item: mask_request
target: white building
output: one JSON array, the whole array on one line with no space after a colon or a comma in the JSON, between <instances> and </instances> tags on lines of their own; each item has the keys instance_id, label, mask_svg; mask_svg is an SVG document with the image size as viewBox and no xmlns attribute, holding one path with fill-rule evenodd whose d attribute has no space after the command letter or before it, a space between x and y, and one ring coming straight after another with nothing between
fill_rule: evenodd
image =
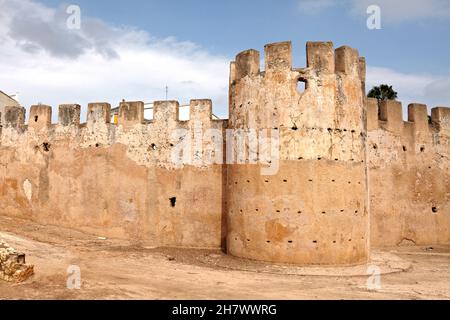
<instances>
[{"instance_id":1,"label":"white building","mask_svg":"<svg viewBox=\"0 0 450 320\"><path fill-rule=\"evenodd\" d=\"M4 115L5 117L5 107L10 106L20 106L18 101L9 95L1 91L0 92L0 124L4 124L5 122Z\"/></svg>"}]
</instances>

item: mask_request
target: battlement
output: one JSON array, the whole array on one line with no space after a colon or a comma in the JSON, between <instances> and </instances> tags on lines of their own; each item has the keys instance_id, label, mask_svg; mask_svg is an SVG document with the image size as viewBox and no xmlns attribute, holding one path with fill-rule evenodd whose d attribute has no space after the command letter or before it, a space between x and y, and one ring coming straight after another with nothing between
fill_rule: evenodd
<instances>
[{"instance_id":1,"label":"battlement","mask_svg":"<svg viewBox=\"0 0 450 320\"><path fill-rule=\"evenodd\" d=\"M64 127L73 126L79 126L80 124L80 118L81 106L77 104L63 104L59 106L59 109L58 114L59 124Z\"/></svg>"},{"instance_id":2,"label":"battlement","mask_svg":"<svg viewBox=\"0 0 450 320\"><path fill-rule=\"evenodd\" d=\"M406 238L422 243L449 243L449 208L450 108L436 107L428 114L426 105L414 103L408 106L408 120L404 122L401 102L367 99L365 94L366 62L356 49L346 46L334 48L333 42L306 42L306 66L298 69L293 64L292 42L271 43L264 46L264 70L261 70L260 52L253 49L240 52L230 64L229 91L229 120L213 120L211 99L192 99L189 105L189 120L179 120L179 101L154 101L152 119L145 119L143 101L124 101L119 104L117 121L111 121L111 104L104 102L88 103L86 119L81 119L82 109L79 104L63 104L58 107L58 123L51 124L52 107L45 105L31 106L29 121L25 124L25 109L21 107L6 107L0 133L0 214L30 217L42 223L71 227L113 237L123 238L152 245L218 248L226 242L228 253L245 258L283 263L337 265L363 263L368 260L371 243L394 245Z\"/></svg>"},{"instance_id":3,"label":"battlement","mask_svg":"<svg viewBox=\"0 0 450 320\"><path fill-rule=\"evenodd\" d=\"M383 129L388 131L396 135L400 135L405 132L411 132L416 134L421 133L431 133L435 132L448 135L450 131L450 107L439 107L433 108L429 116L426 104L412 103L408 105L408 120L403 122L403 110L402 103L398 101L379 101L373 98L367 98L368 131Z\"/></svg>"},{"instance_id":4,"label":"battlement","mask_svg":"<svg viewBox=\"0 0 450 320\"><path fill-rule=\"evenodd\" d=\"M237 55L234 61L231 62L230 82L239 81L247 76L252 77L269 73L280 73L294 71L306 72L310 70L312 74L318 75L339 74L343 74L360 77L363 82L365 79L365 59L359 56L358 50L345 46L334 49L332 42L307 42L306 46L307 70L301 68L293 69L292 62L292 46L290 41L267 44L264 48L265 57L264 60L265 71L260 71L260 51L253 49L245 50Z\"/></svg>"},{"instance_id":5,"label":"battlement","mask_svg":"<svg viewBox=\"0 0 450 320\"><path fill-rule=\"evenodd\" d=\"M109 124L112 126L122 126L129 128L135 125L150 125L154 123L161 122L166 123L170 121L181 124L186 121L179 120L179 111L180 105L178 101L156 101L153 103L154 107L154 113L153 120L147 121L144 118L144 103L140 101L133 101L129 102L121 102L119 106L119 120L117 125L111 123L111 104L102 102L88 103L86 123L98 123ZM79 104L60 104L58 110L58 122L52 125L51 121L52 117L52 107L45 105L35 105L30 107L30 116L28 122L28 128L33 128L38 131L44 129L49 130L57 126L66 127L74 126L78 127L82 126L80 119L81 107ZM213 119L212 112L212 101L209 99L194 99L190 101L190 117L189 121L201 121L205 123L218 122L224 122L227 120ZM6 107L5 112L5 127L17 128L25 125L25 107Z\"/></svg>"},{"instance_id":6,"label":"battlement","mask_svg":"<svg viewBox=\"0 0 450 320\"><path fill-rule=\"evenodd\" d=\"M13 106L6 106L5 109L5 122L4 126L8 127L19 128L19 127L24 125L25 119L25 108L21 107Z\"/></svg>"}]
</instances>

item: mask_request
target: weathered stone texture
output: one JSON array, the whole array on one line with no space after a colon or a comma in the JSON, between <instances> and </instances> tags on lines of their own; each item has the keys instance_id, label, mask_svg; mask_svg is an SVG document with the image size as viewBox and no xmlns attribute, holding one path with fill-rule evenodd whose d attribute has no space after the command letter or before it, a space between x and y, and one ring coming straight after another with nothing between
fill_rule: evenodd
<instances>
[{"instance_id":1,"label":"weathered stone texture","mask_svg":"<svg viewBox=\"0 0 450 320\"><path fill-rule=\"evenodd\" d=\"M155 117L153 121L143 123L143 103L130 102L121 104L123 120L118 126L109 123L110 105L103 103L89 104L87 124L79 125L79 106L60 105L60 121L57 125L43 126L38 130L18 130L13 127L4 127L1 137L0 170L0 213L24 217L41 222L80 229L101 235L131 239L139 243L153 245L218 248L222 245L225 236L222 230L223 192L223 142L218 151L213 140L222 137L226 121L211 120L211 100L193 100L191 106L192 116L190 122L177 120L178 103L169 101L155 102ZM185 162L177 162L176 149L180 139L193 142L183 151L190 153ZM195 144L194 136L201 136L200 145ZM210 163L208 155L218 160Z\"/></svg>"},{"instance_id":2,"label":"weathered stone texture","mask_svg":"<svg viewBox=\"0 0 450 320\"><path fill-rule=\"evenodd\" d=\"M80 105L60 105L58 124L51 124L51 107L40 105L31 107L29 125L24 125L25 111L20 107L7 107L0 133L0 214L17 216L43 223L75 228L103 236L131 239L139 244L187 247L225 248L230 254L250 259L301 264L343 265L367 262L371 246L395 245L410 242L421 244L450 244L450 108L434 108L429 119L425 105L413 104L408 107L409 121L403 121L401 103L394 101L378 102L365 97L365 61L355 49L345 46L334 50L332 42L308 42L306 48L307 68L293 68L290 41L265 45L264 71L260 71L260 52L252 49L238 54L230 66L229 120L212 120L212 102L206 99L191 100L190 120L179 121L179 105L177 101L155 101L153 120L145 120L143 102L125 102L120 103L118 124L111 123L111 105L107 103L89 103L86 123L80 124Z\"/></svg>"},{"instance_id":3,"label":"weathered stone texture","mask_svg":"<svg viewBox=\"0 0 450 320\"><path fill-rule=\"evenodd\" d=\"M232 79L230 91L230 113L229 128L237 130L262 132L278 132L280 137L280 153L279 170L275 175L261 176L261 164L251 164L253 159L245 158L245 165L232 165L228 167L228 213L228 252L236 256L260 260L301 264L351 264L367 261L369 250L369 219L367 203L367 182L365 164L366 113L362 91L362 80L359 73L359 58L356 50L346 47L335 50L330 42L307 43L308 67L301 69L292 69L291 46L289 42L266 45L265 50L265 72L255 73L256 65L238 63L242 55L236 57L237 74L246 75L239 79ZM305 92L297 91L298 80L306 83ZM335 72L335 64L339 66Z\"/></svg>"},{"instance_id":4,"label":"weathered stone texture","mask_svg":"<svg viewBox=\"0 0 450 320\"><path fill-rule=\"evenodd\" d=\"M22 282L26 280L33 275L34 271L34 266L25 264L25 254L18 252L12 248L6 243L0 239L0 280L11 282Z\"/></svg>"},{"instance_id":5,"label":"weathered stone texture","mask_svg":"<svg viewBox=\"0 0 450 320\"><path fill-rule=\"evenodd\" d=\"M441 244L450 244L450 137L448 129L450 125L450 119L449 108L436 108L432 110L432 117L428 118L427 107L421 104L412 104L408 106L408 121L402 121L402 106L400 102L382 102L379 106L376 100L369 99L369 105L372 109L368 119L370 126L368 137L369 169L371 209L371 223L372 245L377 246L401 245L405 243L414 243L418 245ZM378 117L378 107L380 108L380 117Z\"/></svg>"}]
</instances>

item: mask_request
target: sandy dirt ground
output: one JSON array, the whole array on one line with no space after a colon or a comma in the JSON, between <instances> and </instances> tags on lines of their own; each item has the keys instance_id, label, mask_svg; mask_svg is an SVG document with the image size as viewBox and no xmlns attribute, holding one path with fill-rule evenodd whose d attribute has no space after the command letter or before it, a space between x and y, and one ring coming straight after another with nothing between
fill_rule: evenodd
<instances>
[{"instance_id":1,"label":"sandy dirt ground","mask_svg":"<svg viewBox=\"0 0 450 320\"><path fill-rule=\"evenodd\" d=\"M0 217L0 238L27 255L27 263L35 265L35 275L25 283L13 284L0 281L0 299L231 299L450 299L450 246L388 248L373 251L369 265L336 268L324 267L300 267L262 263L229 257L220 251L195 249L143 248L121 240L104 239L99 235L91 235L72 230L42 225L14 218ZM68 266L79 266L81 273L81 289L67 289ZM374 283L366 271L373 270L374 266L380 270L380 288L370 290L366 283Z\"/></svg>"}]
</instances>

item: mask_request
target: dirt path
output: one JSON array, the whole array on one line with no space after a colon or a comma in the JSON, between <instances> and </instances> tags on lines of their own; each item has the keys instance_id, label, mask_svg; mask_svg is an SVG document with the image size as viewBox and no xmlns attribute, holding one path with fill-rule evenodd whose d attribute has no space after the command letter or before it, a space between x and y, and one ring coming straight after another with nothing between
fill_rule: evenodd
<instances>
[{"instance_id":1,"label":"dirt path","mask_svg":"<svg viewBox=\"0 0 450 320\"><path fill-rule=\"evenodd\" d=\"M450 247L436 247L427 250L422 247L409 247L388 249L374 252L371 263L381 268L381 288L377 290L367 290L367 265L344 268L302 268L248 261L229 257L219 251L152 248L141 248L120 240L101 240L95 236L67 229L39 225L31 222L12 218L0 217L0 237L17 249L27 253L27 263L35 264L35 275L25 283L15 284L0 282L0 299L7 299L450 299ZM67 290L67 268L72 265L79 266L81 273L81 290Z\"/></svg>"}]
</instances>

